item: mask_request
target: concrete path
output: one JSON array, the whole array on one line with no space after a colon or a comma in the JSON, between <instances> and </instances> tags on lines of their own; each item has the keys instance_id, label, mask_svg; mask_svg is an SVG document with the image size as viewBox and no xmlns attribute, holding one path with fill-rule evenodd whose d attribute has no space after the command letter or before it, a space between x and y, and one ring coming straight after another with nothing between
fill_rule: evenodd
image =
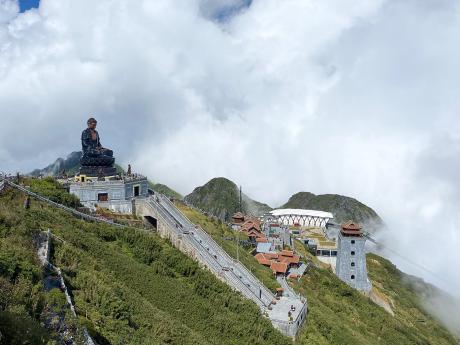
<instances>
[{"instance_id":1,"label":"concrete path","mask_svg":"<svg viewBox=\"0 0 460 345\"><path fill-rule=\"evenodd\" d=\"M180 235L182 240L192 247L197 259L207 267L211 272L258 305L264 315L268 316L275 327L288 336L295 336L301 324L305 321L307 310L307 302L305 298L299 296L290 288L285 280L281 284L284 288L287 285L285 296L276 298L270 290L242 264L231 257L213 240L211 236L200 227L194 224L165 196L157 194L145 199L139 199L135 201L142 203L146 206L152 208L152 215L158 215L163 219L156 219L167 223L174 234Z\"/></svg>"}]
</instances>

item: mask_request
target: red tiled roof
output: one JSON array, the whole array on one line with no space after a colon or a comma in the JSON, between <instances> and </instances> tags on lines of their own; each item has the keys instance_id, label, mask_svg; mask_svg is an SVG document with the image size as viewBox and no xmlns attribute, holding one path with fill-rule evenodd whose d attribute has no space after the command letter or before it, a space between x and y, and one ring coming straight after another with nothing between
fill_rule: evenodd
<instances>
[{"instance_id":1,"label":"red tiled roof","mask_svg":"<svg viewBox=\"0 0 460 345\"><path fill-rule=\"evenodd\" d=\"M299 264L300 260L300 256L296 255L294 255L291 259L291 263L295 264Z\"/></svg>"},{"instance_id":2,"label":"red tiled roof","mask_svg":"<svg viewBox=\"0 0 460 345\"><path fill-rule=\"evenodd\" d=\"M286 250L282 250L280 254L280 255L285 256L291 257L294 256L294 252L292 251Z\"/></svg>"},{"instance_id":3,"label":"red tiled roof","mask_svg":"<svg viewBox=\"0 0 460 345\"><path fill-rule=\"evenodd\" d=\"M261 264L264 265L269 266L271 265L271 261L262 253L259 253L255 255L256 260Z\"/></svg>"},{"instance_id":4,"label":"red tiled roof","mask_svg":"<svg viewBox=\"0 0 460 345\"><path fill-rule=\"evenodd\" d=\"M257 239L256 237L256 242L261 243L266 243L268 242L267 238L263 237L258 237Z\"/></svg>"},{"instance_id":5,"label":"red tiled roof","mask_svg":"<svg viewBox=\"0 0 460 345\"><path fill-rule=\"evenodd\" d=\"M251 221L246 221L242 224L241 229L243 231L248 231L252 229L256 229L255 230L260 232L261 231L260 226L260 224L255 223Z\"/></svg>"},{"instance_id":6,"label":"red tiled roof","mask_svg":"<svg viewBox=\"0 0 460 345\"><path fill-rule=\"evenodd\" d=\"M297 256L292 257L288 257L280 256L278 257L278 261L281 262L288 264L288 265L293 264L298 264L300 261L300 257L296 255Z\"/></svg>"},{"instance_id":7,"label":"red tiled roof","mask_svg":"<svg viewBox=\"0 0 460 345\"><path fill-rule=\"evenodd\" d=\"M288 266L286 263L277 262L273 262L273 260L270 266L270 267L274 273L281 273L285 274L287 270Z\"/></svg>"},{"instance_id":8,"label":"red tiled roof","mask_svg":"<svg viewBox=\"0 0 460 345\"><path fill-rule=\"evenodd\" d=\"M231 217L234 219L243 219L245 218L243 214L244 213L238 212L236 213Z\"/></svg>"},{"instance_id":9,"label":"red tiled roof","mask_svg":"<svg viewBox=\"0 0 460 345\"><path fill-rule=\"evenodd\" d=\"M355 223L351 220L347 222L342 224L341 226L341 230L342 234L354 236L360 236L362 235L361 226L358 225L360 224Z\"/></svg>"},{"instance_id":10,"label":"red tiled roof","mask_svg":"<svg viewBox=\"0 0 460 345\"><path fill-rule=\"evenodd\" d=\"M243 226L246 225L253 225L259 228L260 228L260 224L261 224L260 220L256 218L249 218L251 219L247 219L244 223Z\"/></svg>"},{"instance_id":11,"label":"red tiled roof","mask_svg":"<svg viewBox=\"0 0 460 345\"><path fill-rule=\"evenodd\" d=\"M247 234L249 237L264 238L266 237L260 232L254 229L251 229L251 230L247 232Z\"/></svg>"},{"instance_id":12,"label":"red tiled roof","mask_svg":"<svg viewBox=\"0 0 460 345\"><path fill-rule=\"evenodd\" d=\"M349 220L349 221L342 224L342 229L356 230L360 230L361 229L361 225L360 227L359 224L352 222L354 221Z\"/></svg>"},{"instance_id":13,"label":"red tiled roof","mask_svg":"<svg viewBox=\"0 0 460 345\"><path fill-rule=\"evenodd\" d=\"M266 258L271 260L276 259L278 259L278 255L279 257L278 253L266 253L264 254Z\"/></svg>"}]
</instances>

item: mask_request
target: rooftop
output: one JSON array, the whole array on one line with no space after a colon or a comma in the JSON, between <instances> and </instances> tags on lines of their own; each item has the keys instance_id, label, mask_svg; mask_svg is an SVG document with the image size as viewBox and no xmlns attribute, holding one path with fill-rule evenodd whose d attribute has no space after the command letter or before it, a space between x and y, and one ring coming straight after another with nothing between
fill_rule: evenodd
<instances>
[{"instance_id":1,"label":"rooftop","mask_svg":"<svg viewBox=\"0 0 460 345\"><path fill-rule=\"evenodd\" d=\"M270 267L274 273L280 273L285 274L287 270L288 266L288 264L283 262L278 262L272 261Z\"/></svg>"},{"instance_id":2,"label":"rooftop","mask_svg":"<svg viewBox=\"0 0 460 345\"><path fill-rule=\"evenodd\" d=\"M299 209L276 209L269 212L271 215L276 216L294 215L299 216L309 216L314 217L327 218L332 219L333 217L332 213L328 212L315 210Z\"/></svg>"},{"instance_id":3,"label":"rooftop","mask_svg":"<svg viewBox=\"0 0 460 345\"><path fill-rule=\"evenodd\" d=\"M258 243L256 249L257 253L267 253L271 251L272 244L270 243Z\"/></svg>"},{"instance_id":4,"label":"rooftop","mask_svg":"<svg viewBox=\"0 0 460 345\"><path fill-rule=\"evenodd\" d=\"M362 236L362 229L360 225L358 224L350 220L351 221L346 222L341 225L341 230L342 234L349 236Z\"/></svg>"},{"instance_id":5,"label":"rooftop","mask_svg":"<svg viewBox=\"0 0 460 345\"><path fill-rule=\"evenodd\" d=\"M233 214L232 218L237 219L244 219L245 217L242 212L235 212L237 213Z\"/></svg>"}]
</instances>

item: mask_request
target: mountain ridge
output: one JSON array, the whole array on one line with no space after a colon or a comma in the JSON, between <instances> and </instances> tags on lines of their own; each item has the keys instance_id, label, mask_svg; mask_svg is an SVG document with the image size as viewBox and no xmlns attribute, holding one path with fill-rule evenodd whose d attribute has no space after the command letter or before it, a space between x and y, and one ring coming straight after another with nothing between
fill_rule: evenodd
<instances>
[{"instance_id":1,"label":"mountain ridge","mask_svg":"<svg viewBox=\"0 0 460 345\"><path fill-rule=\"evenodd\" d=\"M239 189L234 182L224 177L217 177L210 180L202 186L197 187L189 194L184 197L185 202L192 205L221 219L226 221L230 221L233 214L240 210L239 193ZM266 204L253 200L245 194L242 194L242 203L241 208L244 213L251 214L255 216L259 216L272 209L271 207Z\"/></svg>"},{"instance_id":2,"label":"mountain ridge","mask_svg":"<svg viewBox=\"0 0 460 345\"><path fill-rule=\"evenodd\" d=\"M308 192L299 192L292 195L286 203L278 208L294 208L327 211L333 213L335 223L341 223L349 220L353 220L360 223L371 231L379 229L384 223L380 216L370 207L353 198L337 194L328 194L318 195ZM230 221L233 213L240 211L239 198L239 190L236 183L224 177L218 177L210 180L203 185L195 188L191 193L185 196L184 201L193 206L226 221ZM242 194L242 212L256 216L260 216L274 209L267 204L254 200L245 194Z\"/></svg>"},{"instance_id":3,"label":"mountain ridge","mask_svg":"<svg viewBox=\"0 0 460 345\"><path fill-rule=\"evenodd\" d=\"M350 220L356 221L370 230L376 230L382 227L384 223L381 217L372 208L353 198L337 194L324 194L316 195L310 192L299 192L292 195L289 199L281 208L294 208L320 210L330 212L334 215L334 222L339 224Z\"/></svg>"}]
</instances>

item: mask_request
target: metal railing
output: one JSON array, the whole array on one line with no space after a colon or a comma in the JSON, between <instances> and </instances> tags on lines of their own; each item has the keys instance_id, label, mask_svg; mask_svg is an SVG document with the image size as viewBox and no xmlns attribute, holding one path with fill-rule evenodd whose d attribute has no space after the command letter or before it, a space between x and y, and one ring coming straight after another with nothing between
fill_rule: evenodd
<instances>
[{"instance_id":1,"label":"metal railing","mask_svg":"<svg viewBox=\"0 0 460 345\"><path fill-rule=\"evenodd\" d=\"M195 237L191 236L186 238L189 239L189 243L194 247L198 254L202 256L203 262L210 269L223 278L231 285L238 289L243 295L252 300L260 307L266 306L264 302L258 297L256 293L249 288L233 271L223 271L223 267L216 258L214 258L210 252L206 248L204 244L199 242ZM176 227L176 223L182 226L182 223L177 219L165 208L153 198L148 198L147 204L154 208L165 223L169 224L170 226L178 235L182 233L180 229ZM219 274L223 272L225 273L223 275ZM219 253L219 250L215 251Z\"/></svg>"},{"instance_id":2,"label":"metal railing","mask_svg":"<svg viewBox=\"0 0 460 345\"><path fill-rule=\"evenodd\" d=\"M242 264L239 261L235 262L235 259L230 256L210 235L199 226L195 227L195 225L181 212L177 208L168 198L162 195L162 200L165 200L167 204L169 204L172 209L178 214L188 223L191 228L192 226L195 230L199 230L200 234L205 237L208 242L212 244L215 250L220 253L224 256L230 261L234 264L236 263L237 267L241 272L247 276L251 277L254 283L254 285L258 285L261 290L263 290L266 295L268 295L271 300L275 297L273 293L256 277Z\"/></svg>"},{"instance_id":3,"label":"metal railing","mask_svg":"<svg viewBox=\"0 0 460 345\"><path fill-rule=\"evenodd\" d=\"M74 215L85 219L91 221L97 222L101 222L112 225L120 227L125 227L125 225L116 223L108 220L103 219L89 215L67 206L58 203L31 191L21 186L6 179L0 178L2 183L10 186L11 187L23 192L29 195L34 198L49 204L54 207L59 208L67 212L74 214Z\"/></svg>"}]
</instances>

